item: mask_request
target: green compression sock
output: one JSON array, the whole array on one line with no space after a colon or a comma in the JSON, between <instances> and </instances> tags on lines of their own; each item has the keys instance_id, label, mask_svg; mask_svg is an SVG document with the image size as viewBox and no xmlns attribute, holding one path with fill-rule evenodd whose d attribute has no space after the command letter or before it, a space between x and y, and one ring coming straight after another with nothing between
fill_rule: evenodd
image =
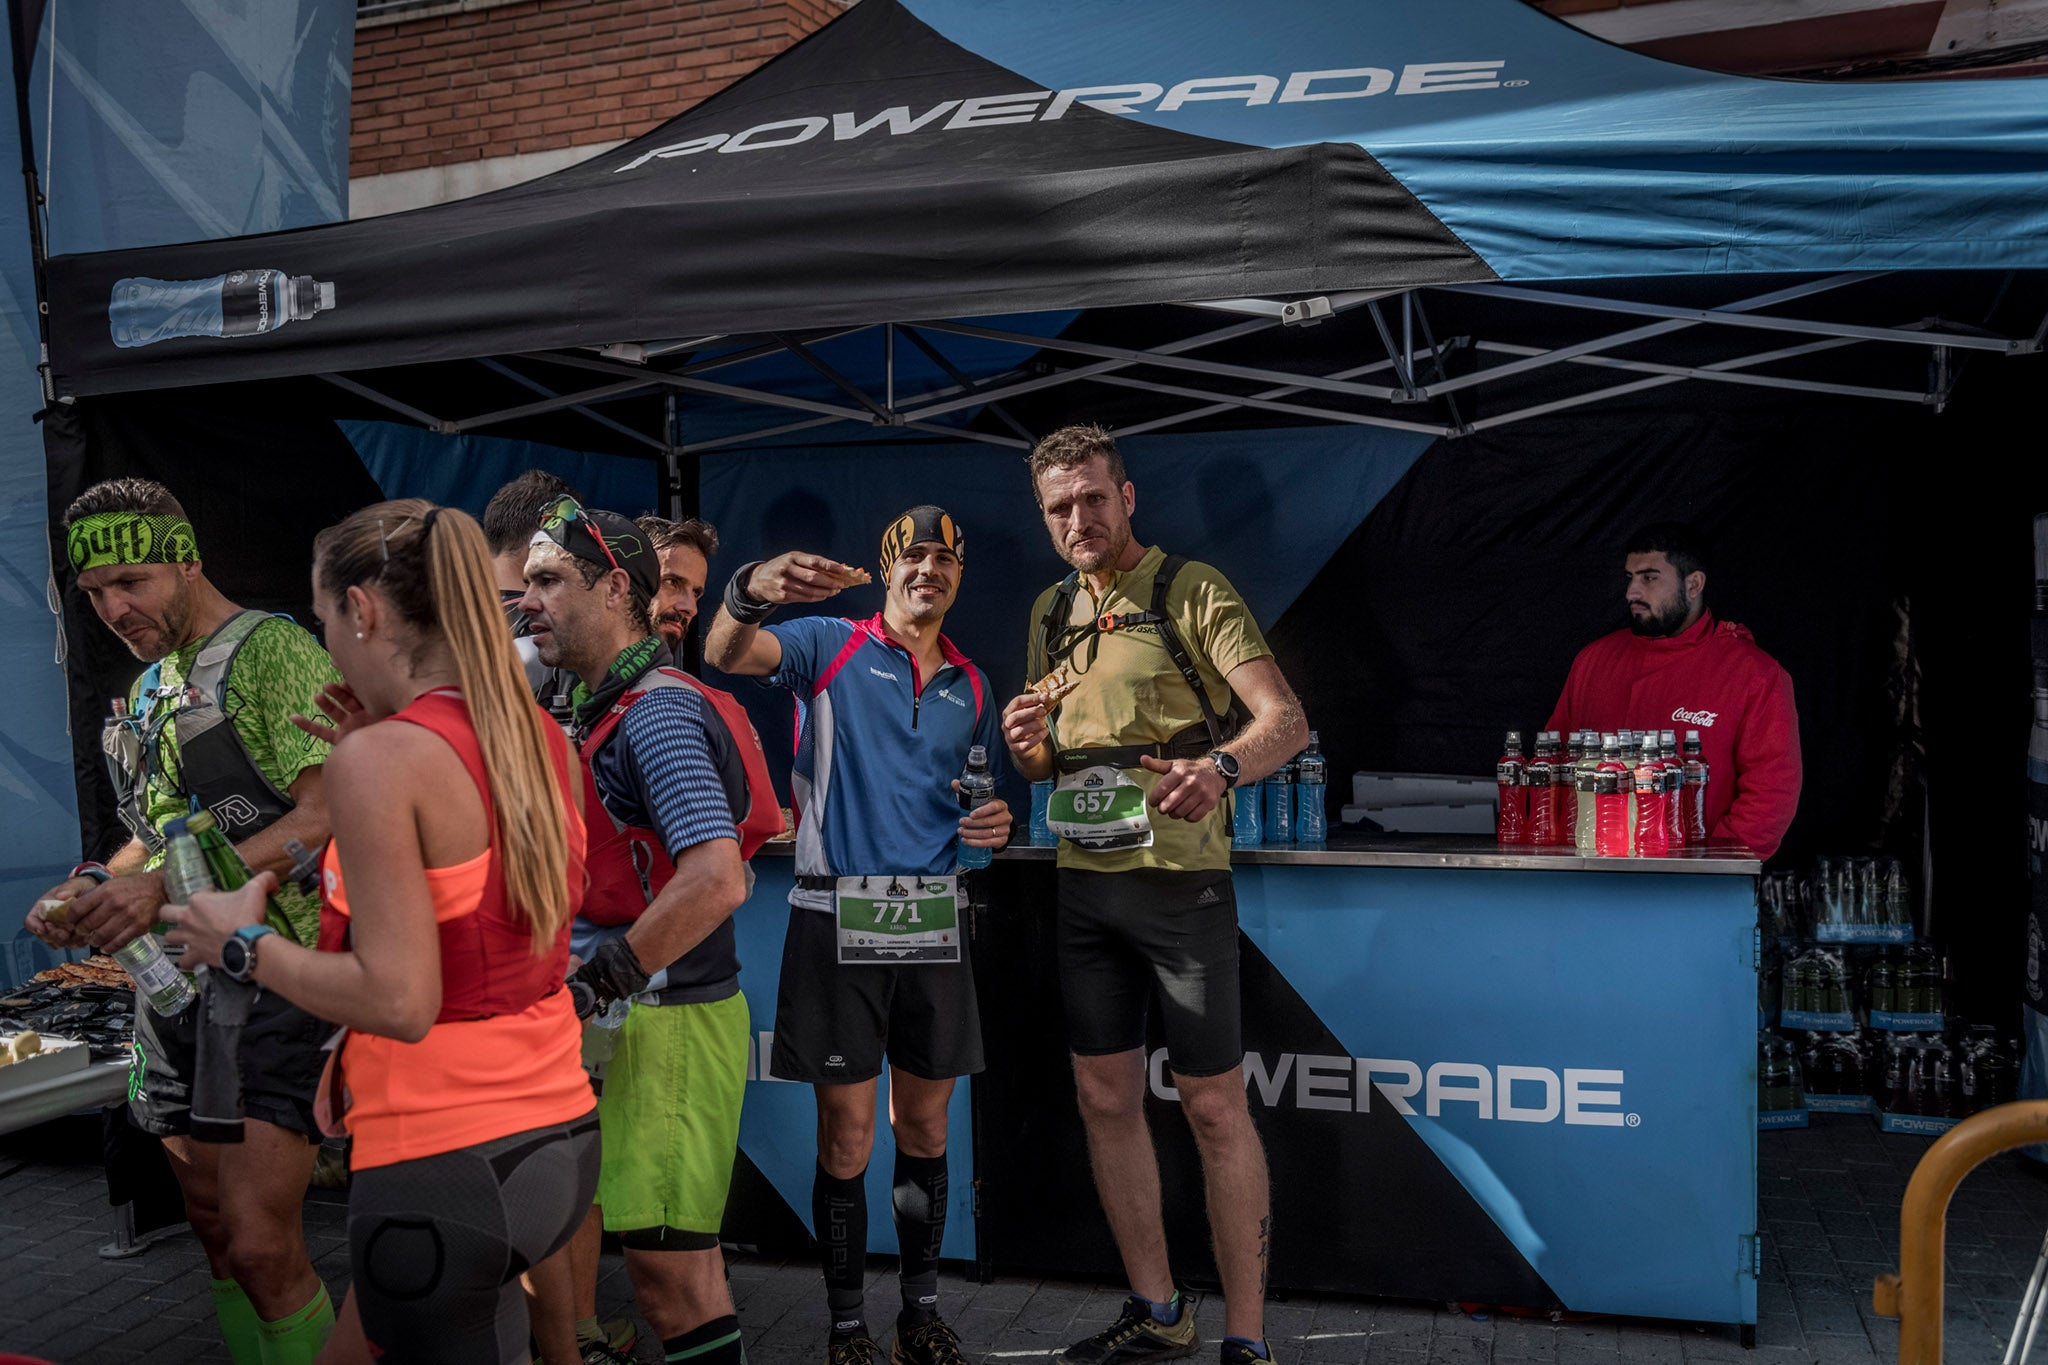
<instances>
[{"instance_id":1,"label":"green compression sock","mask_svg":"<svg viewBox=\"0 0 2048 1365\"><path fill-rule=\"evenodd\" d=\"M236 1280L212 1278L210 1283L216 1315L233 1365L263 1365L259 1320L249 1299Z\"/></svg>"},{"instance_id":2,"label":"green compression sock","mask_svg":"<svg viewBox=\"0 0 2048 1365\"><path fill-rule=\"evenodd\" d=\"M333 1329L335 1320L333 1305L324 1283L305 1306L284 1318L260 1323L262 1365L312 1365Z\"/></svg>"}]
</instances>

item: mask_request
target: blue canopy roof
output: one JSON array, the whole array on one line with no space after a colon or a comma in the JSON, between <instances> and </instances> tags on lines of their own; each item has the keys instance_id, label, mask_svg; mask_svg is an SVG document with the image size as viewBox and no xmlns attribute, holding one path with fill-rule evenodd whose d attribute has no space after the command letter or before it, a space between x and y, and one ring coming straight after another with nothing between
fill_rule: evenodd
<instances>
[{"instance_id":1,"label":"blue canopy roof","mask_svg":"<svg viewBox=\"0 0 2048 1365\"><path fill-rule=\"evenodd\" d=\"M1693 274L2048 267L2048 77L1832 84L1752 78L1689 69L1612 46L1515 0L1061 0L902 0L908 9L953 42L1050 90L1147 85L1160 93L1124 102L1123 116L1188 134L1273 148L1325 142L1352 142L1372 155L1504 279L1524 281Z\"/></svg>"}]
</instances>

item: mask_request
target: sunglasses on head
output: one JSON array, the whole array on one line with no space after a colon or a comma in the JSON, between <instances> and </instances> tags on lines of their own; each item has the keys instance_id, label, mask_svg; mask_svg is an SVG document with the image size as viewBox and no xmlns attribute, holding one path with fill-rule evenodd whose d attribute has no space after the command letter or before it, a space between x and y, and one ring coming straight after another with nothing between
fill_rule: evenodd
<instances>
[{"instance_id":1,"label":"sunglasses on head","mask_svg":"<svg viewBox=\"0 0 2048 1365\"><path fill-rule=\"evenodd\" d=\"M542 514L540 525L542 530L552 535L573 524L580 524L596 543L613 569L624 571L598 528L574 497L563 496Z\"/></svg>"}]
</instances>

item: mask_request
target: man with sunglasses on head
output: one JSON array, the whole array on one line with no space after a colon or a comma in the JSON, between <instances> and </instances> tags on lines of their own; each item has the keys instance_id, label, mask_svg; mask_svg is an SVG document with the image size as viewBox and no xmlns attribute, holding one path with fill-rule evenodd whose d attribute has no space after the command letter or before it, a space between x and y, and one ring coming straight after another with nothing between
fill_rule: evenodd
<instances>
[{"instance_id":1,"label":"man with sunglasses on head","mask_svg":"<svg viewBox=\"0 0 2048 1365\"><path fill-rule=\"evenodd\" d=\"M865 1323L866 1171L873 1145L878 1081L887 1058L890 1120L896 1144L892 1203L901 1258L895 1365L963 1365L957 1337L938 1314L937 1267L949 1210L946 1118L956 1079L984 1069L977 1000L960 914L967 901L956 882L962 845L1001 848L1009 835L1009 810L997 799L963 815L955 793L971 747L979 746L999 773L1002 748L996 705L983 674L940 632L963 575L964 533L942 508L920 505L895 518L882 534L883 610L864 621L817 614L764 626L777 605L825 601L867 576L818 555L794 552L741 568L731 580L706 640L706 660L727 672L767 677L796 694L803 717L792 781L802 818L774 1029L773 1076L813 1085L819 1117L813 1209L830 1313L829 1365L879 1365L880 1351ZM913 895L913 912L931 927L876 947L871 929L884 901L900 904Z\"/></svg>"},{"instance_id":2,"label":"man with sunglasses on head","mask_svg":"<svg viewBox=\"0 0 2048 1365\"><path fill-rule=\"evenodd\" d=\"M524 571L531 540L543 514L566 497L579 502L582 496L563 480L547 470L530 468L499 488L487 505L481 522L500 596L514 635L515 646L537 700L566 729L570 720L570 699L576 680L573 673L543 664L529 635L529 622L518 605L525 593Z\"/></svg>"},{"instance_id":3,"label":"man with sunglasses on head","mask_svg":"<svg viewBox=\"0 0 2048 1365\"><path fill-rule=\"evenodd\" d=\"M590 773L590 884L573 941L583 963L572 976L604 1002L631 1000L598 1102L605 1152L598 1193L604 1228L620 1235L640 1312L660 1337L667 1357L712 1365L738 1365L745 1357L717 1240L735 1156L750 1033L731 918L751 884L739 842L750 799L741 746L758 740L733 733L696 682L680 672L649 618L661 571L651 537L631 520L561 499L543 515L525 566L526 593L520 602L542 661L577 675L572 731Z\"/></svg>"},{"instance_id":4,"label":"man with sunglasses on head","mask_svg":"<svg viewBox=\"0 0 2048 1365\"><path fill-rule=\"evenodd\" d=\"M71 902L59 922L32 910L26 927L55 948L90 946L109 952L154 929L167 898L161 871L165 826L199 806L211 812L253 870L286 874L294 864L287 842L318 848L330 836L321 779L329 744L293 724L322 688L341 679L319 642L289 619L241 609L209 582L183 506L158 482L127 477L94 485L71 504L64 517L69 564L95 613L148 668L130 691L127 722L107 731L107 757L131 840L103 864L85 863L38 900ZM129 1110L138 1127L161 1138L210 1268L214 1307L233 1362L312 1362L333 1323L333 1308L305 1248L300 1210L320 1141L312 1106L332 1027L272 993L258 995L241 1036L244 1140L226 1144L194 1140L191 1109L199 1004L165 1019L138 993ZM318 902L286 882L261 933L279 932L310 948L318 935Z\"/></svg>"}]
</instances>

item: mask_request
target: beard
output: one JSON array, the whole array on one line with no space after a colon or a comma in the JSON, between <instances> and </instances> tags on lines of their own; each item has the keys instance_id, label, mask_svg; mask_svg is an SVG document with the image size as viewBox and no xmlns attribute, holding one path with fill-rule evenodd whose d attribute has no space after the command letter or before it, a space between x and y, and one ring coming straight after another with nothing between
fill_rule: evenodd
<instances>
[{"instance_id":1,"label":"beard","mask_svg":"<svg viewBox=\"0 0 2048 1365\"><path fill-rule=\"evenodd\" d=\"M694 617L671 611L655 617L652 622L654 628L671 647L678 647L688 636Z\"/></svg>"},{"instance_id":2,"label":"beard","mask_svg":"<svg viewBox=\"0 0 2048 1365\"><path fill-rule=\"evenodd\" d=\"M121 635L123 642L137 659L146 662L158 662L174 653L187 642L193 616L191 584L180 577L158 620L134 614L115 624L115 630L131 629L139 625L148 627L153 633L140 640Z\"/></svg>"},{"instance_id":3,"label":"beard","mask_svg":"<svg viewBox=\"0 0 2048 1365\"><path fill-rule=\"evenodd\" d=\"M1121 559L1131 542L1130 526L1126 523L1102 538L1105 547L1098 551L1083 554L1062 543L1056 543L1056 548L1062 559L1081 572L1092 573L1115 564Z\"/></svg>"},{"instance_id":4,"label":"beard","mask_svg":"<svg viewBox=\"0 0 2048 1365\"><path fill-rule=\"evenodd\" d=\"M1675 634L1683 627L1694 603L1681 584L1672 604L1663 610L1652 609L1643 615L1630 608L1628 612L1628 628L1637 636L1647 638L1665 638Z\"/></svg>"}]
</instances>

